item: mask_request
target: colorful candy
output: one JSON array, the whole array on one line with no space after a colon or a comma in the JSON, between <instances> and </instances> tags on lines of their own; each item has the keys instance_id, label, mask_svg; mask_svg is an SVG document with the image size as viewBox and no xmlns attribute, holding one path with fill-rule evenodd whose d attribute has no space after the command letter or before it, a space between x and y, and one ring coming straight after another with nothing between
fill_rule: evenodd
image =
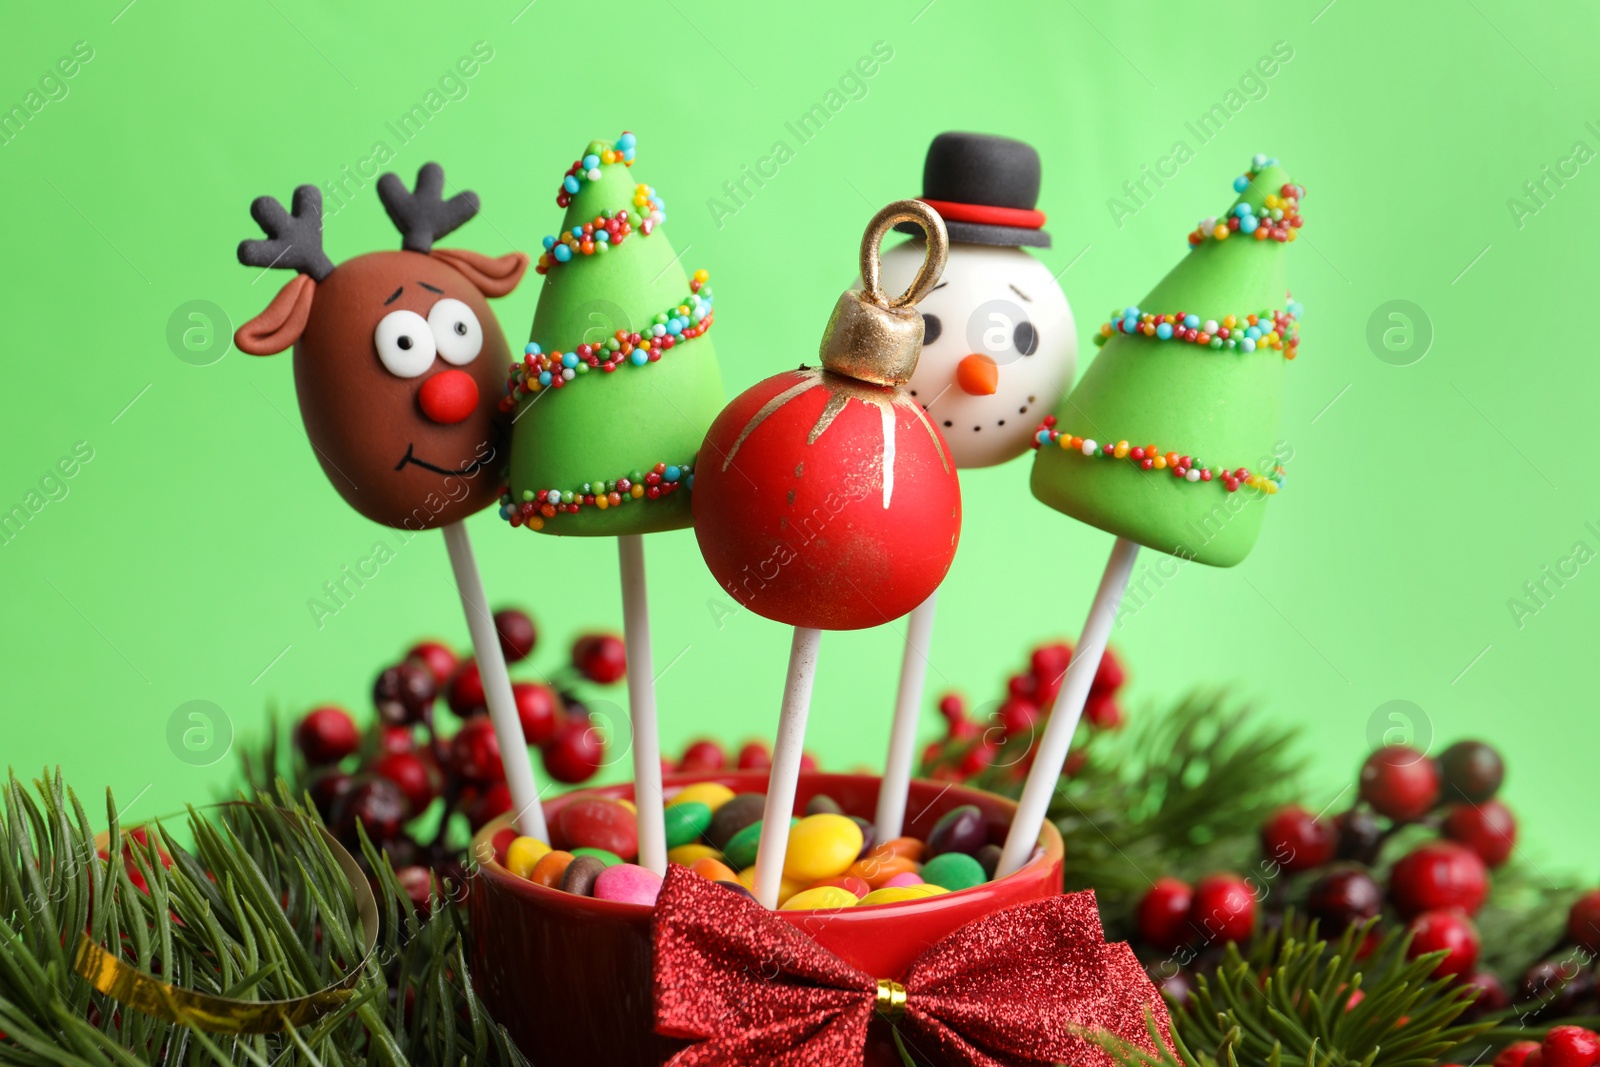
<instances>
[{"instance_id":1,"label":"colorful candy","mask_svg":"<svg viewBox=\"0 0 1600 1067\"><path fill-rule=\"evenodd\" d=\"M937 885L952 891L970 888L981 884L987 880L983 867L977 859L965 853L947 851L929 860L922 868L920 876L925 883Z\"/></svg>"},{"instance_id":2,"label":"colorful candy","mask_svg":"<svg viewBox=\"0 0 1600 1067\"><path fill-rule=\"evenodd\" d=\"M792 826L784 866L784 876L807 884L843 874L861 855L863 843L862 828L847 816L826 813L808 816Z\"/></svg>"},{"instance_id":3,"label":"colorful candy","mask_svg":"<svg viewBox=\"0 0 1600 1067\"><path fill-rule=\"evenodd\" d=\"M1095 338L1095 345L1102 346L1117 333L1142 336L1159 340L1175 340L1219 351L1250 353L1262 348L1281 351L1285 359L1295 359L1298 348L1298 320L1303 308L1291 299L1286 310L1265 309L1258 313L1245 315L1226 315L1221 319L1204 319L1199 315L1181 311L1163 314L1145 312L1135 306L1112 312L1109 321L1103 324Z\"/></svg>"},{"instance_id":4,"label":"colorful candy","mask_svg":"<svg viewBox=\"0 0 1600 1067\"><path fill-rule=\"evenodd\" d=\"M508 487L501 497L500 516L514 526L524 526L534 531L543 530L546 520L563 513L578 513L585 507L594 507L602 511L637 501L653 501L672 495L681 487L693 488L693 467L687 463L679 464L657 463L649 473L635 472L612 481L585 482L576 489L563 491L554 489L522 490L520 502Z\"/></svg>"},{"instance_id":5,"label":"colorful candy","mask_svg":"<svg viewBox=\"0 0 1600 1067\"><path fill-rule=\"evenodd\" d=\"M988 842L988 827L981 812L975 805L963 805L952 809L940 818L935 824L929 835L927 843L927 856L934 857L949 852L974 852Z\"/></svg>"},{"instance_id":6,"label":"colorful candy","mask_svg":"<svg viewBox=\"0 0 1600 1067\"><path fill-rule=\"evenodd\" d=\"M709 806L696 800L670 806L665 809L665 826L666 838L669 849L692 843L708 830L713 817Z\"/></svg>"},{"instance_id":7,"label":"colorful candy","mask_svg":"<svg viewBox=\"0 0 1600 1067\"><path fill-rule=\"evenodd\" d=\"M600 849L629 860L637 854L638 844L637 820L635 814L613 800L591 797L577 800L562 808L556 820L558 832L566 845ZM568 848L575 854L580 854L580 848Z\"/></svg>"},{"instance_id":8,"label":"colorful candy","mask_svg":"<svg viewBox=\"0 0 1600 1067\"><path fill-rule=\"evenodd\" d=\"M1054 444L1065 450L1080 452L1086 457L1125 459L1145 470L1171 470L1174 477L1189 483L1217 482L1231 493L1245 486L1273 496L1282 488L1286 475L1285 469L1277 464L1271 473L1259 474L1242 467L1231 470L1222 467L1210 468L1195 457L1173 451L1163 452L1153 443L1137 447L1124 440L1102 444L1091 438L1085 438L1055 430L1055 415L1047 416L1035 433L1035 449Z\"/></svg>"},{"instance_id":9,"label":"colorful candy","mask_svg":"<svg viewBox=\"0 0 1600 1067\"><path fill-rule=\"evenodd\" d=\"M521 397L535 394L547 389L558 389L594 369L608 374L625 367L641 367L659 361L666 351L704 334L713 325L713 299L711 291L705 284L709 274L699 269L692 278L690 295L673 307L656 314L642 331L618 330L603 342L579 344L573 351L544 353L540 345L533 342L526 343L523 360L511 366L501 410L511 412Z\"/></svg>"},{"instance_id":10,"label":"colorful candy","mask_svg":"<svg viewBox=\"0 0 1600 1067\"><path fill-rule=\"evenodd\" d=\"M591 896L597 879L607 869L607 865L592 855L574 856L564 871L560 885L561 891L578 896Z\"/></svg>"},{"instance_id":11,"label":"colorful candy","mask_svg":"<svg viewBox=\"0 0 1600 1067\"><path fill-rule=\"evenodd\" d=\"M1293 183L1283 183L1276 194L1268 194L1259 213L1247 202L1239 202L1222 221L1212 216L1202 220L1188 236L1190 249L1197 248L1207 240L1222 241L1237 233L1260 240L1271 239L1282 243L1295 240L1303 224L1298 204L1304 195L1304 188ZM1277 166L1277 159L1258 154L1253 158L1251 169L1233 180L1232 187L1235 193L1244 193L1264 169Z\"/></svg>"},{"instance_id":12,"label":"colorful candy","mask_svg":"<svg viewBox=\"0 0 1600 1067\"><path fill-rule=\"evenodd\" d=\"M537 862L552 851L551 847L546 843L530 837L518 836L507 846L505 867L520 878L529 878Z\"/></svg>"},{"instance_id":13,"label":"colorful candy","mask_svg":"<svg viewBox=\"0 0 1600 1067\"><path fill-rule=\"evenodd\" d=\"M598 899L648 906L653 906L660 891L663 879L648 869L637 865L624 863L606 869L598 875L593 884L593 895Z\"/></svg>"}]
</instances>

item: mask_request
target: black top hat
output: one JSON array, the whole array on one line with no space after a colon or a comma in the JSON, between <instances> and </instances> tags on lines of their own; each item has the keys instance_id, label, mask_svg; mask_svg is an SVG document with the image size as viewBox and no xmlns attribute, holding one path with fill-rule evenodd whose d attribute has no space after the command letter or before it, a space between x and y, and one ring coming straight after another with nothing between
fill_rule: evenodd
<instances>
[{"instance_id":1,"label":"black top hat","mask_svg":"<svg viewBox=\"0 0 1600 1067\"><path fill-rule=\"evenodd\" d=\"M933 138L925 158L922 200L942 215L951 241L1002 246L1050 247L1051 239L1043 229L1045 214L1036 209L1042 167L1036 149L1024 142L999 136L948 131ZM896 228L903 232L921 233L916 224L904 223Z\"/></svg>"}]
</instances>

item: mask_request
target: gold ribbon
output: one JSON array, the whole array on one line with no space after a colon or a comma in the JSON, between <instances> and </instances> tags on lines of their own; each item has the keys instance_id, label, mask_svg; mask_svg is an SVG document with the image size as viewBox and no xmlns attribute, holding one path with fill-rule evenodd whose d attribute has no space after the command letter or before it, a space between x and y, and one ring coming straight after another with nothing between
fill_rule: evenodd
<instances>
[{"instance_id":1,"label":"gold ribbon","mask_svg":"<svg viewBox=\"0 0 1600 1067\"><path fill-rule=\"evenodd\" d=\"M907 1003L907 991L904 985L891 979L877 979L876 1012L892 1022L905 1014Z\"/></svg>"},{"instance_id":2,"label":"gold ribbon","mask_svg":"<svg viewBox=\"0 0 1600 1067\"><path fill-rule=\"evenodd\" d=\"M326 829L295 813L278 808L285 818L317 831L325 841L354 894L363 935L362 959L336 982L305 996L275 1001L237 1000L176 987L139 970L81 934L73 969L99 991L119 1003L166 1022L184 1025L209 1032L235 1034L264 1034L307 1025L348 1002L354 994L355 985L376 947L379 929L378 906L367 879L352 856Z\"/></svg>"}]
</instances>

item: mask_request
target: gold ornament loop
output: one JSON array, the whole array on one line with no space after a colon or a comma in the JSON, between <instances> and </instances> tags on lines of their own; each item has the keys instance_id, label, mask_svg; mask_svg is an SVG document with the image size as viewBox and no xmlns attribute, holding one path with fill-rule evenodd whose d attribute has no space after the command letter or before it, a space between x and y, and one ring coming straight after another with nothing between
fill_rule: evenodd
<instances>
[{"instance_id":1,"label":"gold ornament loop","mask_svg":"<svg viewBox=\"0 0 1600 1067\"><path fill-rule=\"evenodd\" d=\"M74 958L74 971L100 992L123 1005L163 1021L215 1033L238 1034L266 1034L304 1026L339 1008L354 996L354 988L376 949L379 931L378 905L370 884L353 857L325 828L292 811L276 809L285 819L320 834L352 889L363 934L362 957L341 979L306 996L274 1001L251 1001L221 997L178 987L138 970L82 934ZM258 807L242 801L223 806Z\"/></svg>"},{"instance_id":2,"label":"gold ornament loop","mask_svg":"<svg viewBox=\"0 0 1600 1067\"><path fill-rule=\"evenodd\" d=\"M860 273L864 283L863 292L867 299L880 306L895 309L913 306L926 297L941 277L947 262L949 242L947 231L941 216L921 200L905 199L888 204L873 216L863 236L860 251ZM881 262L879 254L883 240L894 226L906 222L915 223L925 231L927 248L924 258L906 292L893 299L886 299L881 287Z\"/></svg>"},{"instance_id":3,"label":"gold ornament loop","mask_svg":"<svg viewBox=\"0 0 1600 1067\"><path fill-rule=\"evenodd\" d=\"M904 985L891 979L878 979L875 1006L875 1012L892 1021L898 1019L905 1014L907 1003L907 991Z\"/></svg>"}]
</instances>

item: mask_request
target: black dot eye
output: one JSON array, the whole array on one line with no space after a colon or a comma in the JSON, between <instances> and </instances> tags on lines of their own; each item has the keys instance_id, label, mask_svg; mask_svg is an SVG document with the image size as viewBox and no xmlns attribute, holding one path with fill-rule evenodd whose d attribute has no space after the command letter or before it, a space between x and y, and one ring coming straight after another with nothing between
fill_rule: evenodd
<instances>
[{"instance_id":1,"label":"black dot eye","mask_svg":"<svg viewBox=\"0 0 1600 1067\"><path fill-rule=\"evenodd\" d=\"M453 329L456 334L463 337L467 335L468 329L467 324L461 321L457 321L453 326Z\"/></svg>"},{"instance_id":2,"label":"black dot eye","mask_svg":"<svg viewBox=\"0 0 1600 1067\"><path fill-rule=\"evenodd\" d=\"M1030 356L1037 350L1038 344L1037 332L1030 321L1024 320L1016 325L1013 336L1014 346L1019 353L1024 356Z\"/></svg>"},{"instance_id":3,"label":"black dot eye","mask_svg":"<svg viewBox=\"0 0 1600 1067\"><path fill-rule=\"evenodd\" d=\"M408 351L412 348L413 344L410 336L402 335L396 339L397 347L404 351Z\"/></svg>"},{"instance_id":4,"label":"black dot eye","mask_svg":"<svg viewBox=\"0 0 1600 1067\"><path fill-rule=\"evenodd\" d=\"M931 314L924 314L924 333L923 344L930 344L936 341L942 332L942 325L938 316Z\"/></svg>"}]
</instances>

